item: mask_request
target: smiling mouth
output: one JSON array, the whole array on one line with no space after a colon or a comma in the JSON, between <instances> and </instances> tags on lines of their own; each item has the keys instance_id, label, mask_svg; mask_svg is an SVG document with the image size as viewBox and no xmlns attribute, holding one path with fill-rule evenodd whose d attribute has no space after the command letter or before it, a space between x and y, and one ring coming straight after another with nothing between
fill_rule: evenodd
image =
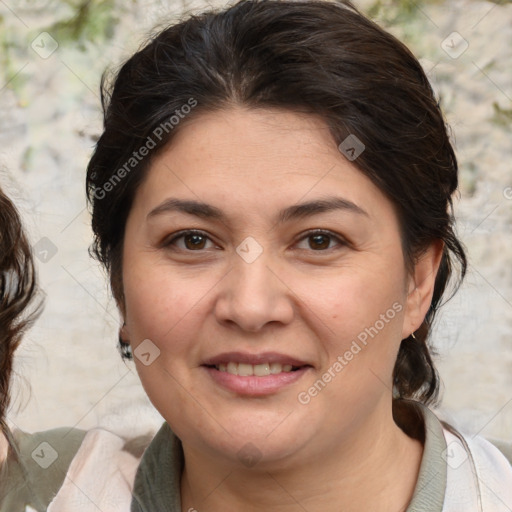
<instances>
[{"instance_id":1,"label":"smiling mouth","mask_svg":"<svg viewBox=\"0 0 512 512\"><path fill-rule=\"evenodd\" d=\"M219 371L239 376L257 376L262 377L270 375L276 375L276 374L293 372L298 370L303 367L293 366L289 364L273 363L265 363L253 365L253 364L230 362L228 363L222 363L215 365L205 365L210 368L214 368Z\"/></svg>"}]
</instances>

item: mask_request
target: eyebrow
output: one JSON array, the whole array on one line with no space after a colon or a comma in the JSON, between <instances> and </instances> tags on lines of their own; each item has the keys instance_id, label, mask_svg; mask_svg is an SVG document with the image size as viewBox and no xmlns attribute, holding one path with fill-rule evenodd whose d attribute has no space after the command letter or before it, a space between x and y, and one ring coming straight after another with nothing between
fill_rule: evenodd
<instances>
[{"instance_id":1,"label":"eyebrow","mask_svg":"<svg viewBox=\"0 0 512 512\"><path fill-rule=\"evenodd\" d=\"M349 200L339 197L331 196L323 199L319 199L290 206L278 212L277 223L284 223L296 219L304 218L323 213L333 211L344 211L369 217L368 213L359 206ZM202 202L194 200L185 200L174 198L169 198L153 209L147 216L148 219L161 214L177 211L206 219L218 220L224 223L228 220L224 212L220 209L212 205Z\"/></svg>"}]
</instances>

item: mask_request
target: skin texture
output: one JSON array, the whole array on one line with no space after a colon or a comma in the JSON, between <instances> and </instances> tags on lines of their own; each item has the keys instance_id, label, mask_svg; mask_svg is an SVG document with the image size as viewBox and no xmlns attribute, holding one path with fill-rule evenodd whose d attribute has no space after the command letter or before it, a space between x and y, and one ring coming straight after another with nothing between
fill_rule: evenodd
<instances>
[{"instance_id":1,"label":"skin texture","mask_svg":"<svg viewBox=\"0 0 512 512\"><path fill-rule=\"evenodd\" d=\"M340 153L324 122L315 116L274 109L251 110L236 106L222 111L202 114L178 131L170 146L154 158L147 176L137 193L127 221L123 253L123 281L125 301L121 306L127 325L122 331L134 349L148 338L161 352L148 366L135 357L141 381L152 402L183 442L186 466L182 481L183 510L250 510L403 511L412 496L422 456L422 444L406 436L394 423L391 412L393 367L401 340L419 327L429 307L442 247L434 243L418 261L413 275L407 274L403 258L398 219L392 204L382 192ZM250 353L277 352L301 359L312 366L297 381L265 397L243 396L219 386L202 365L207 358L232 350ZM400 309L307 405L298 402L298 393L306 391L348 350L356 337L395 305ZM278 223L277 212L288 206L331 196L341 197L359 206L366 214L340 209ZM176 211L148 214L171 197L205 202L224 210L225 221L206 219ZM263 248L263 252L249 264L235 250L249 236ZM207 237L195 245L185 236L171 243L172 235L183 229L198 229ZM238 452L250 442L258 463L250 467ZM319 240L305 233L313 228L332 232Z\"/></svg>"}]
</instances>

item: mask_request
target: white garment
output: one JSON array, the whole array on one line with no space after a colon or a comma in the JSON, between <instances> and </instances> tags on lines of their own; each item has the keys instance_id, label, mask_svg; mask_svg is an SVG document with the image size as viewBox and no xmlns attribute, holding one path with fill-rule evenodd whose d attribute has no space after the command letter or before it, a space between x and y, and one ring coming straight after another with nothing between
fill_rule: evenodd
<instances>
[{"instance_id":1,"label":"white garment","mask_svg":"<svg viewBox=\"0 0 512 512\"><path fill-rule=\"evenodd\" d=\"M57 495L49 505L47 512L99 512L129 512L130 508L133 484L137 467L140 459L124 449L126 441L122 438L106 430L100 429L92 429L86 435L81 446L69 467L65 480Z\"/></svg>"},{"instance_id":2,"label":"white garment","mask_svg":"<svg viewBox=\"0 0 512 512\"><path fill-rule=\"evenodd\" d=\"M493 445L482 437L477 436L472 438L443 428L448 450L443 456L447 463L447 485L443 512L512 512L512 466L505 456Z\"/></svg>"}]
</instances>

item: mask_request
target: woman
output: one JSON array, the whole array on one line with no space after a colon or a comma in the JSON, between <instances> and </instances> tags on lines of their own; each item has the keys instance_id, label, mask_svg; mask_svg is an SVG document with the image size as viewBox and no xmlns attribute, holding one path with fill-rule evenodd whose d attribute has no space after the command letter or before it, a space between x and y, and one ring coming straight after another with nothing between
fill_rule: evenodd
<instances>
[{"instance_id":1,"label":"woman","mask_svg":"<svg viewBox=\"0 0 512 512\"><path fill-rule=\"evenodd\" d=\"M111 512L127 510L134 475L141 454L148 441L143 435L127 440L103 429L92 429L88 432L78 429L64 427L42 432L28 433L9 425L7 414L9 403L9 386L14 354L24 332L40 314L43 302L37 299L37 282L32 252L15 206L0 187L0 412L0 512L64 512L86 510L93 505L105 512ZM110 489L112 484L122 493L113 500ZM122 500L124 495L128 502Z\"/></svg>"},{"instance_id":2,"label":"woman","mask_svg":"<svg viewBox=\"0 0 512 512\"><path fill-rule=\"evenodd\" d=\"M0 511L23 511L28 507L40 511L46 510L48 504L63 482L66 468L73 453L78 449L84 433L78 430L72 431L66 441L66 451L60 448L65 444L60 439L65 429L44 433L28 434L16 429L11 432L6 416L10 399L9 386L12 372L13 356L24 332L40 314L42 307L42 301L37 299L37 287L35 269L30 246L22 226L18 212L12 202L0 189L0 391ZM60 451L60 458L54 457Z\"/></svg>"},{"instance_id":3,"label":"woman","mask_svg":"<svg viewBox=\"0 0 512 512\"><path fill-rule=\"evenodd\" d=\"M349 2L244 0L224 10L191 17L160 32L121 67L110 89L103 89L104 129L87 169L88 198L91 204L96 256L109 272L112 290L124 321L119 335L127 357L133 354L144 389L166 421L144 454L135 482L131 511L254 510L362 511L499 511L512 508L512 470L504 454L484 439L465 437L439 421L427 406L436 404L439 382L428 344L431 325L452 278L464 278L466 255L453 230L452 197L458 185L457 162L440 108L420 64L405 46L359 13Z\"/></svg>"}]
</instances>

